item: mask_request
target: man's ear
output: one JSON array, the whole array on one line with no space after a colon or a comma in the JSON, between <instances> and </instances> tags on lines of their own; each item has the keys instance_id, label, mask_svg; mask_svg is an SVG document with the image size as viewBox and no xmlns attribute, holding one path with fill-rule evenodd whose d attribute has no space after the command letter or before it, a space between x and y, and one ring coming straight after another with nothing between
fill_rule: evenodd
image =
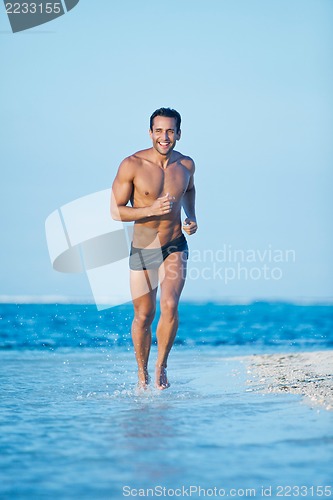
<instances>
[{"instance_id":1,"label":"man's ear","mask_svg":"<svg viewBox=\"0 0 333 500\"><path fill-rule=\"evenodd\" d=\"M149 132L150 138L152 138L152 134L153 134L151 129L149 127Z\"/></svg>"},{"instance_id":2,"label":"man's ear","mask_svg":"<svg viewBox=\"0 0 333 500\"><path fill-rule=\"evenodd\" d=\"M179 140L180 140L181 136L181 129L179 129L178 133L177 131L177 135L176 139Z\"/></svg>"}]
</instances>

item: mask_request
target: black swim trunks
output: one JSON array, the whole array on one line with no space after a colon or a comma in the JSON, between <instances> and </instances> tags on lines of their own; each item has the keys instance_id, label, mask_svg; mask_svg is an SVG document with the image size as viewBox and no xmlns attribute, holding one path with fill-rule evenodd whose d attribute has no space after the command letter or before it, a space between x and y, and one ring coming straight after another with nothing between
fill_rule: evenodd
<instances>
[{"instance_id":1,"label":"black swim trunks","mask_svg":"<svg viewBox=\"0 0 333 500\"><path fill-rule=\"evenodd\" d=\"M185 258L188 259L188 245L185 236L182 234L181 236L158 248L154 249L137 248L131 245L130 257L129 260L130 269L135 270L157 269L169 255L175 252L185 252Z\"/></svg>"}]
</instances>

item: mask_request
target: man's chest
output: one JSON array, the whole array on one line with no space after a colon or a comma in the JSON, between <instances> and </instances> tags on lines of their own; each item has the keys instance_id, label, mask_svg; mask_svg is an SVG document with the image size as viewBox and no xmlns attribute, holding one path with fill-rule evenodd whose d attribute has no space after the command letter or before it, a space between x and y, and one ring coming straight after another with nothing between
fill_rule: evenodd
<instances>
[{"instance_id":1,"label":"man's chest","mask_svg":"<svg viewBox=\"0 0 333 500\"><path fill-rule=\"evenodd\" d=\"M155 199L168 193L176 198L182 197L187 188L190 176L189 171L184 167L180 165L176 165L163 169L159 167L151 168L144 168L139 170L134 180L134 186L136 193L144 197L150 197Z\"/></svg>"}]
</instances>

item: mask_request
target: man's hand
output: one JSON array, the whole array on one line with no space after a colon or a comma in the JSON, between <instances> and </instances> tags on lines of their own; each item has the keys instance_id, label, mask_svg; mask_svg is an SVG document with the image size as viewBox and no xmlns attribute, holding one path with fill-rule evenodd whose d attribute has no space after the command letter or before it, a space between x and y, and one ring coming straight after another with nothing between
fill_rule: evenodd
<instances>
[{"instance_id":1,"label":"man's hand","mask_svg":"<svg viewBox=\"0 0 333 500\"><path fill-rule=\"evenodd\" d=\"M188 235L192 235L193 234L197 231L198 227L196 221L189 218L186 218L183 224L183 229Z\"/></svg>"},{"instance_id":2,"label":"man's hand","mask_svg":"<svg viewBox=\"0 0 333 500\"><path fill-rule=\"evenodd\" d=\"M171 212L173 205L174 200L175 198L171 196L170 196L168 192L165 196L159 198L149 207L150 209L150 215L153 216L158 216L165 215Z\"/></svg>"}]
</instances>

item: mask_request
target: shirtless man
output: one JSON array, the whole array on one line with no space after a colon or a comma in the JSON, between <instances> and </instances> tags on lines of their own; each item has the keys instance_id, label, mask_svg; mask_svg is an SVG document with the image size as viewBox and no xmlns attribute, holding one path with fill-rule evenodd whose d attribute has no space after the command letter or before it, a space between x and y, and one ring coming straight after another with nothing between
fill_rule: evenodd
<instances>
[{"instance_id":1,"label":"shirtless man","mask_svg":"<svg viewBox=\"0 0 333 500\"><path fill-rule=\"evenodd\" d=\"M132 327L132 336L138 369L139 386L146 388L149 382L148 369L148 361L151 344L151 325L155 315L157 286L160 281L160 316L156 332L158 348L156 367L156 387L162 390L169 387L166 369L168 357L176 335L178 326L178 304L185 281L188 250L186 239L182 232L181 215L181 206L187 216L183 225L183 230L190 236L197 231L195 211L194 163L192 159L174 150L175 146L181 135L181 117L177 111L167 108L160 108L151 115L149 132L152 142L152 147L138 152L127 158L121 163L112 187L111 212L113 219L126 222L135 221L130 259L130 281L134 312Z\"/></svg>"}]
</instances>

